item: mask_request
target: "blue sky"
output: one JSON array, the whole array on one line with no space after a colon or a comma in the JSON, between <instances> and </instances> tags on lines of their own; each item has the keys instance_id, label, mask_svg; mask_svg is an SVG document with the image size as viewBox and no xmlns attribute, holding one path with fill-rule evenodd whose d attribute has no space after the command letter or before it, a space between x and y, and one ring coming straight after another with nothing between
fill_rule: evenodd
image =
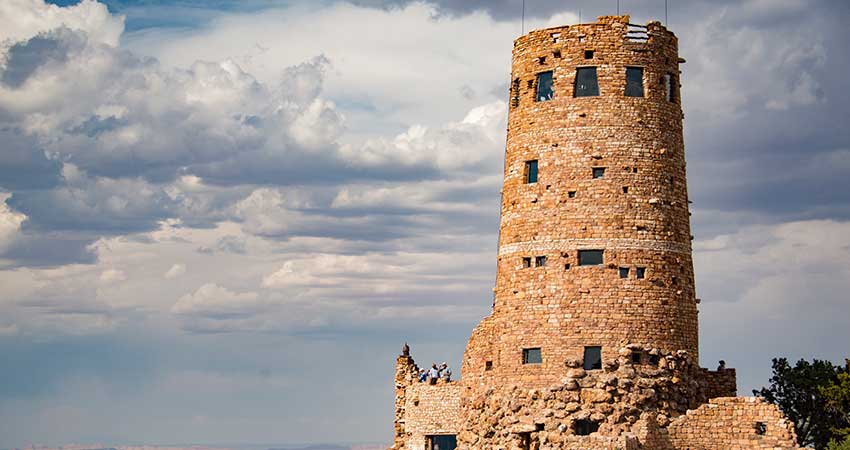
<instances>
[{"instance_id":1,"label":"blue sky","mask_svg":"<svg viewBox=\"0 0 850 450\"><path fill-rule=\"evenodd\" d=\"M445 360L457 368L470 330L489 311L494 274L511 43L521 28L519 0L482 1L226 2L57 2L53 7L38 0L8 0L0 4L0 406L0 448L75 442L134 443L388 442L392 434L393 358L406 340L421 363ZM850 133L846 74L850 72L846 2L789 0L677 1L670 9L670 26L680 39L687 153L703 365L713 367L720 358L738 369L740 394L766 383L772 356L847 358L850 275ZM569 23L614 12L615 2L528 0L525 29ZM662 0L621 1L637 22L664 17Z\"/></svg>"}]
</instances>

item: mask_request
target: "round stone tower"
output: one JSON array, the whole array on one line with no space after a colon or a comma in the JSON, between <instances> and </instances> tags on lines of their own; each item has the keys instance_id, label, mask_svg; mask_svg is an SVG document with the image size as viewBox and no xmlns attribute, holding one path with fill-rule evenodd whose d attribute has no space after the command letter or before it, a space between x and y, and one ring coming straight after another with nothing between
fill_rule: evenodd
<instances>
[{"instance_id":1,"label":"round stone tower","mask_svg":"<svg viewBox=\"0 0 850 450\"><path fill-rule=\"evenodd\" d=\"M463 372L464 379L508 378L530 387L550 385L564 377L565 361L580 361L587 370L617 359L627 345L667 352L687 351L695 363L698 350L697 309L694 285L679 84L677 38L657 21L644 26L630 25L627 16L601 17L597 23L535 30L514 41L509 113L494 310L474 332L466 351ZM647 353L628 356L637 362L654 358Z\"/></svg>"}]
</instances>

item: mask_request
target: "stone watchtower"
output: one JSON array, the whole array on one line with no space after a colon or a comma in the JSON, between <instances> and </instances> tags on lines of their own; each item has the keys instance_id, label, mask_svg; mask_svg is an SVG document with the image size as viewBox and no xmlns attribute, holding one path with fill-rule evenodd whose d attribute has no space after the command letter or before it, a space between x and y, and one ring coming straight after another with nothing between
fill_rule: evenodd
<instances>
[{"instance_id":1,"label":"stone watchtower","mask_svg":"<svg viewBox=\"0 0 850 450\"><path fill-rule=\"evenodd\" d=\"M790 426L774 407L753 399L735 399L735 369L709 371L698 366L697 299L695 295L680 98L677 38L657 21L643 26L630 24L628 16L599 17L599 22L531 31L514 42L497 273L493 311L473 332L464 355L461 382L429 384L415 381L418 368L408 354L399 357L396 374L396 449L454 448L663 449L695 448L720 449L744 442L746 448L794 448ZM732 431L723 420L734 417L742 423Z\"/></svg>"}]
</instances>

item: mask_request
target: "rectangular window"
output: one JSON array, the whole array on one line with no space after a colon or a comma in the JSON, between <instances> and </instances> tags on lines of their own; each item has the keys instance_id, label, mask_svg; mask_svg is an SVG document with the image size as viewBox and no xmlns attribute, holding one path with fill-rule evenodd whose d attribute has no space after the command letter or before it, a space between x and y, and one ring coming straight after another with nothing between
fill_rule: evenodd
<instances>
[{"instance_id":1,"label":"rectangular window","mask_svg":"<svg viewBox=\"0 0 850 450\"><path fill-rule=\"evenodd\" d=\"M595 167L593 168L592 169L592 178L595 179L599 178L603 178L605 173L605 168L603 167Z\"/></svg>"},{"instance_id":2,"label":"rectangular window","mask_svg":"<svg viewBox=\"0 0 850 450\"><path fill-rule=\"evenodd\" d=\"M553 71L548 71L537 74L537 91L535 99L538 102L551 100L554 96L553 83Z\"/></svg>"},{"instance_id":3,"label":"rectangular window","mask_svg":"<svg viewBox=\"0 0 850 450\"><path fill-rule=\"evenodd\" d=\"M429 450L455 450L457 446L456 435L431 435L426 437L426 448Z\"/></svg>"},{"instance_id":4,"label":"rectangular window","mask_svg":"<svg viewBox=\"0 0 850 450\"><path fill-rule=\"evenodd\" d=\"M491 361L486 361L485 364L485 371L489 371L492 370L493 366L493 362Z\"/></svg>"},{"instance_id":5,"label":"rectangular window","mask_svg":"<svg viewBox=\"0 0 850 450\"><path fill-rule=\"evenodd\" d=\"M581 250L578 252L579 258L579 266L596 265L603 265L603 250Z\"/></svg>"},{"instance_id":6,"label":"rectangular window","mask_svg":"<svg viewBox=\"0 0 850 450\"><path fill-rule=\"evenodd\" d=\"M599 423L595 421L585 419L581 419L574 422L574 431L576 435L585 436L597 432L599 427Z\"/></svg>"},{"instance_id":7,"label":"rectangular window","mask_svg":"<svg viewBox=\"0 0 850 450\"><path fill-rule=\"evenodd\" d=\"M536 183L538 180L538 161L536 160L525 161L525 181L527 184Z\"/></svg>"},{"instance_id":8,"label":"rectangular window","mask_svg":"<svg viewBox=\"0 0 850 450\"><path fill-rule=\"evenodd\" d=\"M627 267L620 267L619 270L619 275L621 279L625 279L628 278L629 272L629 268Z\"/></svg>"},{"instance_id":9,"label":"rectangular window","mask_svg":"<svg viewBox=\"0 0 850 450\"><path fill-rule=\"evenodd\" d=\"M547 257L545 256L537 256L535 259L536 266L539 267L543 267L545 266L547 261Z\"/></svg>"},{"instance_id":10,"label":"rectangular window","mask_svg":"<svg viewBox=\"0 0 850 450\"><path fill-rule=\"evenodd\" d=\"M631 362L634 364L640 364L642 361L642 353L637 351L633 351L631 354Z\"/></svg>"},{"instance_id":11,"label":"rectangular window","mask_svg":"<svg viewBox=\"0 0 850 450\"><path fill-rule=\"evenodd\" d=\"M596 67L581 67L576 69L576 75L574 97L599 96L599 91L597 79L597 72Z\"/></svg>"},{"instance_id":12,"label":"rectangular window","mask_svg":"<svg viewBox=\"0 0 850 450\"><path fill-rule=\"evenodd\" d=\"M599 346L588 346L584 348L584 370L598 370L602 368L601 347Z\"/></svg>"},{"instance_id":13,"label":"rectangular window","mask_svg":"<svg viewBox=\"0 0 850 450\"><path fill-rule=\"evenodd\" d=\"M523 364L538 364L542 363L542 356L540 348L530 348L526 349L523 349L523 355L522 353L523 360Z\"/></svg>"},{"instance_id":14,"label":"rectangular window","mask_svg":"<svg viewBox=\"0 0 850 450\"><path fill-rule=\"evenodd\" d=\"M594 51L592 50L585 50L584 53L584 58L587 59L593 59L594 55Z\"/></svg>"},{"instance_id":15,"label":"rectangular window","mask_svg":"<svg viewBox=\"0 0 850 450\"><path fill-rule=\"evenodd\" d=\"M564 265L564 269L565 271L570 270L570 265L571 264L567 263Z\"/></svg>"},{"instance_id":16,"label":"rectangular window","mask_svg":"<svg viewBox=\"0 0 850 450\"><path fill-rule=\"evenodd\" d=\"M642 267L637 267L636 270L636 278L641 279L645 278L645 274L646 268Z\"/></svg>"},{"instance_id":17,"label":"rectangular window","mask_svg":"<svg viewBox=\"0 0 850 450\"><path fill-rule=\"evenodd\" d=\"M675 93L674 84L675 80L674 76L670 73L665 73L663 80L665 92L665 96L668 101L673 102L675 101Z\"/></svg>"},{"instance_id":18,"label":"rectangular window","mask_svg":"<svg viewBox=\"0 0 850 450\"><path fill-rule=\"evenodd\" d=\"M522 267L525 268L530 268L532 260L531 257L523 257L522 260Z\"/></svg>"},{"instance_id":19,"label":"rectangular window","mask_svg":"<svg viewBox=\"0 0 850 450\"><path fill-rule=\"evenodd\" d=\"M634 97L644 97L643 78L643 68L639 67L626 67L626 79L625 96Z\"/></svg>"},{"instance_id":20,"label":"rectangular window","mask_svg":"<svg viewBox=\"0 0 850 450\"><path fill-rule=\"evenodd\" d=\"M568 198L575 198L576 196L576 191L568 191Z\"/></svg>"}]
</instances>

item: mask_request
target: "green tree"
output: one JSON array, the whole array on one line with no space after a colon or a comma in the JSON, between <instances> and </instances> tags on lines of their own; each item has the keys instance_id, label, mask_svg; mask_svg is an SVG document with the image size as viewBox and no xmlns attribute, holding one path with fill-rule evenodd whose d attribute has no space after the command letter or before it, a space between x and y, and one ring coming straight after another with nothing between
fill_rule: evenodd
<instances>
[{"instance_id":1,"label":"green tree","mask_svg":"<svg viewBox=\"0 0 850 450\"><path fill-rule=\"evenodd\" d=\"M775 358L772 362L773 375L770 379L770 387L754 390L753 393L776 405L795 425L798 443L801 447L812 446L819 450L824 450L833 438L837 437L834 431L849 426L843 416L834 409L828 407L827 400L821 391L838 382L838 374L845 371L828 361L814 359L812 363L801 359L792 367L785 358Z\"/></svg>"},{"instance_id":2,"label":"green tree","mask_svg":"<svg viewBox=\"0 0 850 450\"><path fill-rule=\"evenodd\" d=\"M831 441L827 447L827 450L850 450L850 437L849 437L840 442L835 440Z\"/></svg>"},{"instance_id":3,"label":"green tree","mask_svg":"<svg viewBox=\"0 0 850 450\"><path fill-rule=\"evenodd\" d=\"M827 386L820 388L820 393L825 400L828 410L838 415L843 420L843 426L836 427L832 431L836 434L846 438L845 443L850 441L850 360L848 360L847 365L843 372L839 373L836 380L831 383Z\"/></svg>"}]
</instances>

